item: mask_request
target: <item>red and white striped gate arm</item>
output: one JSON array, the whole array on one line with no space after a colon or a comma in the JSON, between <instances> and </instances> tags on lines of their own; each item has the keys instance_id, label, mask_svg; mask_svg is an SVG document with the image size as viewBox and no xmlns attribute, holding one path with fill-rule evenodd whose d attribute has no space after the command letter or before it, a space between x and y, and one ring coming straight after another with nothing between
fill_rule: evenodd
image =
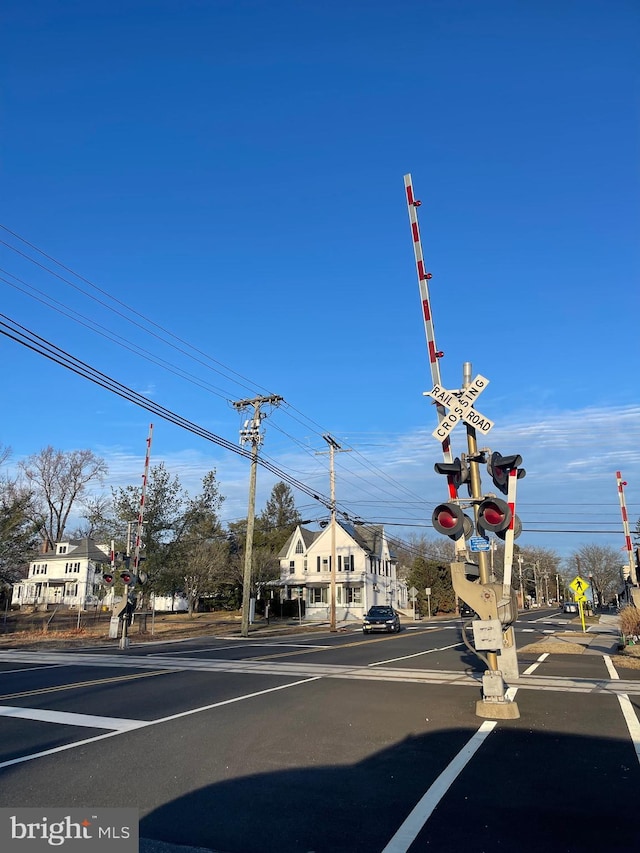
<instances>
[{"instance_id":1,"label":"red and white striped gate arm","mask_svg":"<svg viewBox=\"0 0 640 853\"><path fill-rule=\"evenodd\" d=\"M153 424L150 424L148 437L146 443L147 443L144 469L140 503L137 524L134 552L133 573L137 575L140 559L140 553L143 525L144 512L146 497L152 438L153 428Z\"/></svg>"},{"instance_id":2,"label":"red and white striped gate arm","mask_svg":"<svg viewBox=\"0 0 640 853\"><path fill-rule=\"evenodd\" d=\"M435 333L429 294L428 283L432 276L425 268L417 216L417 209L421 204L414 196L411 174L406 174L404 178L404 182L416 264L423 315L424 328L426 337L433 385L442 385L440 374L439 360L444 354L436 349ZM445 462L453 462L449 436L441 443ZM446 414L446 410L442 404L436 404L439 423L443 420ZM450 478L448 478L450 498L457 499L457 492Z\"/></svg>"},{"instance_id":3,"label":"red and white striped gate arm","mask_svg":"<svg viewBox=\"0 0 640 853\"><path fill-rule=\"evenodd\" d=\"M504 563L503 586L503 597L508 600L510 596L514 548L516 513L516 489L518 477L518 469L514 468L509 471L509 476L507 486L507 502L511 512L511 520L504 539Z\"/></svg>"},{"instance_id":4,"label":"red and white striped gate arm","mask_svg":"<svg viewBox=\"0 0 640 853\"><path fill-rule=\"evenodd\" d=\"M625 540L625 544L628 555L628 562L631 582L637 586L637 577L635 565L634 553L632 545L628 518L624 490L626 483L622 481L621 471L617 471L616 475L618 494L620 504Z\"/></svg>"}]
</instances>

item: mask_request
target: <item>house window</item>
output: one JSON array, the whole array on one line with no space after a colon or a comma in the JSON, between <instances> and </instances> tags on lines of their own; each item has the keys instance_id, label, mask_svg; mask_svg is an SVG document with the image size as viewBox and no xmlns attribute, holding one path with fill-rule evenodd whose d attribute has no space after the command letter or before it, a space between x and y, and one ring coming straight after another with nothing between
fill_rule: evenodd
<instances>
[{"instance_id":1,"label":"house window","mask_svg":"<svg viewBox=\"0 0 640 853\"><path fill-rule=\"evenodd\" d=\"M344 557L344 571L354 571L354 554L349 554Z\"/></svg>"},{"instance_id":2,"label":"house window","mask_svg":"<svg viewBox=\"0 0 640 853\"><path fill-rule=\"evenodd\" d=\"M300 554L304 553L304 548L303 544L301 540L298 540L295 551L296 554Z\"/></svg>"},{"instance_id":3,"label":"house window","mask_svg":"<svg viewBox=\"0 0 640 853\"><path fill-rule=\"evenodd\" d=\"M345 602L349 604L362 604L362 591L361 587L345 587Z\"/></svg>"},{"instance_id":4,"label":"house window","mask_svg":"<svg viewBox=\"0 0 640 853\"><path fill-rule=\"evenodd\" d=\"M311 588L309 591L309 596L310 604L318 604L327 603L328 599L327 590L326 586L321 588Z\"/></svg>"},{"instance_id":5,"label":"house window","mask_svg":"<svg viewBox=\"0 0 640 853\"><path fill-rule=\"evenodd\" d=\"M289 563L289 574L291 575L295 574L295 560L291 560Z\"/></svg>"},{"instance_id":6,"label":"house window","mask_svg":"<svg viewBox=\"0 0 640 853\"><path fill-rule=\"evenodd\" d=\"M66 554L67 550L67 546L65 545L59 545L58 548L58 554Z\"/></svg>"},{"instance_id":7,"label":"house window","mask_svg":"<svg viewBox=\"0 0 640 853\"><path fill-rule=\"evenodd\" d=\"M306 558L305 558L303 562L303 571L306 572L307 572L308 568L308 562Z\"/></svg>"}]
</instances>

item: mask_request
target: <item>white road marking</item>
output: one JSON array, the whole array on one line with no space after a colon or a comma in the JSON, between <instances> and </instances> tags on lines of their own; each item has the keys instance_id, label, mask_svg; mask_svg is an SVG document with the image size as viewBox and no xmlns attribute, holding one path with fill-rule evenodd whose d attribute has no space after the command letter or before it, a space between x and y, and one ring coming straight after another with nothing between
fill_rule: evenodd
<instances>
[{"instance_id":1,"label":"white road marking","mask_svg":"<svg viewBox=\"0 0 640 853\"><path fill-rule=\"evenodd\" d=\"M109 730L126 731L142 727L149 724L145 721L112 717L107 717L77 713L64 712L42 709L35 709L22 707L0 706L0 717L9 717L33 720L79 727L100 728Z\"/></svg>"},{"instance_id":2,"label":"white road marking","mask_svg":"<svg viewBox=\"0 0 640 853\"><path fill-rule=\"evenodd\" d=\"M384 660L369 664L368 667L379 666L386 664L420 656L457 647L463 645L463 642L458 643L440 648L432 649L391 659Z\"/></svg>"},{"instance_id":3,"label":"white road marking","mask_svg":"<svg viewBox=\"0 0 640 853\"><path fill-rule=\"evenodd\" d=\"M267 643L251 642L240 648L261 648L265 647L269 648L276 647L308 648L325 649L333 649L337 647L330 645L320 645L296 643ZM239 648L237 644L232 645L212 647L205 649L194 649L189 651L189 655L217 653L219 651ZM148 655L148 657L160 656L163 657L171 655L184 655L183 649L172 652L159 652Z\"/></svg>"},{"instance_id":4,"label":"white road marking","mask_svg":"<svg viewBox=\"0 0 640 853\"><path fill-rule=\"evenodd\" d=\"M467 743L432 784L383 850L382 853L407 853L433 812L450 787L496 726L498 721L485 721ZM544 653L524 674L529 675L549 656ZM512 687L507 689L505 696L508 701L513 701L518 691L518 687Z\"/></svg>"},{"instance_id":5,"label":"white road marking","mask_svg":"<svg viewBox=\"0 0 640 853\"><path fill-rule=\"evenodd\" d=\"M637 759L640 763L640 724L631 702L626 693L616 694L633 744ZM611 659L608 655L603 655L604 661L610 676L612 680L619 679L619 675L613 664Z\"/></svg>"},{"instance_id":6,"label":"white road marking","mask_svg":"<svg viewBox=\"0 0 640 853\"><path fill-rule=\"evenodd\" d=\"M318 680L320 675L286 684L221 701L150 721L119 721L123 723L136 724L100 735L39 752L0 762L0 769L21 763L72 749L118 735L132 728L141 728L159 724L220 707ZM48 717L57 712L33 709L31 719L38 719L50 722L61 722L61 720L52 720ZM61 714L60 716L74 716L82 718L89 715L67 715ZM25 710L12 708L12 711ZM15 713L7 716L17 716Z\"/></svg>"},{"instance_id":7,"label":"white road marking","mask_svg":"<svg viewBox=\"0 0 640 853\"><path fill-rule=\"evenodd\" d=\"M497 725L497 721L485 721L468 742L432 784L383 850L382 853L406 853L439 803L450 787L464 768Z\"/></svg>"},{"instance_id":8,"label":"white road marking","mask_svg":"<svg viewBox=\"0 0 640 853\"><path fill-rule=\"evenodd\" d=\"M544 653L539 657L537 661L530 665L527 670L524 671L523 675L531 675L544 660L549 656L548 653Z\"/></svg>"}]
</instances>

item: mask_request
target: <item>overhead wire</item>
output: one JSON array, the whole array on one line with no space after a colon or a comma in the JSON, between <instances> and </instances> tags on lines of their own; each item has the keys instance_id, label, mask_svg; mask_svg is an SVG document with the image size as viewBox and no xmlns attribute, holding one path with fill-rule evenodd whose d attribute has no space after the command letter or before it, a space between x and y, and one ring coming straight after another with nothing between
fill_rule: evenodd
<instances>
[{"instance_id":1,"label":"overhead wire","mask_svg":"<svg viewBox=\"0 0 640 853\"><path fill-rule=\"evenodd\" d=\"M159 330L193 350L223 368L227 373L240 378L245 381L240 386L252 391L261 387L209 355L155 322L119 299L113 296L90 280L77 272L4 225L0 224L0 228L54 264L77 278L102 295ZM128 315L95 296L49 267L4 240L0 240L0 243L23 258L76 290L143 331L197 362L208 369L214 369L226 378L231 378L221 371L211 367L200 359L196 358L181 347L177 347L173 344L134 320ZM157 356L153 356L143 349L124 341L123 337L114 332L112 337L103 331L95 328L93 324L93 330L125 349L132 351L149 362L169 371L204 389L223 397L229 401L231 394L207 383L205 384L188 372L169 364L166 360ZM48 307L62 313L70 319L88 328L87 323L92 323L88 318L73 309L65 311L52 304L63 305L59 301L47 296L38 288L26 282L11 272L5 271L5 273L41 295L48 301ZM320 430L324 431L321 426L290 404L286 404L285 408L289 416L301 423L300 417ZM375 466L371 466L379 477L390 480L385 472ZM294 440L305 452L309 452L304 446L283 430L283 434ZM4 279L0 279L10 286L25 292L22 288L18 288L15 284ZM409 493L403 485L391 480L395 486ZM278 425L273 421L274 428L278 429ZM27 293L32 298L37 298L31 294ZM46 304L41 298L37 300Z\"/></svg>"},{"instance_id":2,"label":"overhead wire","mask_svg":"<svg viewBox=\"0 0 640 853\"><path fill-rule=\"evenodd\" d=\"M246 458L252 458L252 453L222 437L162 406L89 365L0 312L0 333L7 337L82 377L190 432ZM325 505L330 506L329 498L311 490L308 486L258 455L257 460L260 465L278 476L285 482Z\"/></svg>"},{"instance_id":3,"label":"overhead wire","mask_svg":"<svg viewBox=\"0 0 640 853\"><path fill-rule=\"evenodd\" d=\"M256 389L266 390L259 385L183 339L112 295L4 225L0 224L0 228L48 260L86 284L94 290L169 337L202 356L208 361L203 361L181 347L176 345L134 320L129 316L88 292L54 270L4 240L0 240L1 244L49 274L54 276L68 285L153 337L208 369L213 370L225 378L252 392ZM105 332L103 327L97 328L95 323L85 316L54 299L10 272L4 271L7 275L31 289L41 294L48 303L28 293L26 295L36 299L61 314L110 340L115 344L197 386L221 397L229 402L230 393L196 377L192 374L158 356L152 355L146 350L126 340L115 332ZM401 492L417 499L417 503L426 507L430 502L424 501L412 491L391 477L382 469L370 462L354 446L348 446L349 450L353 451L354 459L377 476L376 492L392 495L389 489L380 489L380 480L383 479ZM281 409L289 417L301 424L307 423L312 425L312 429L327 432L321 426L285 401ZM277 424L275 420L270 425L292 441L311 457L318 455ZM352 512L352 505L366 506L367 502L351 500L336 502L336 506L345 516L361 514ZM341 469L356 479L367 482L362 476L340 463ZM281 470L272 459L261 453L261 459L268 465L274 466L273 470ZM557 532L539 530L535 531L528 528L528 524L542 524L542 521L527 521L526 532ZM386 500L385 504L395 503L407 507L414 501L394 501ZM26 291L12 283L0 277L0 280L24 293ZM575 444L576 434L575 429L572 433L572 444ZM584 533L591 532L605 533L607 531L595 531L585 530ZM404 522L404 526L423 526L418 524L414 525ZM233 445L234 451L238 452L238 447ZM603 522L603 524L615 524L615 522ZM367 494L372 494L366 489L362 489ZM53 303L63 307L57 309ZM409 519L413 513L407 511ZM388 521L389 525L397 522ZM218 365L220 369L211 366ZM292 477L292 482L297 479Z\"/></svg>"}]
</instances>

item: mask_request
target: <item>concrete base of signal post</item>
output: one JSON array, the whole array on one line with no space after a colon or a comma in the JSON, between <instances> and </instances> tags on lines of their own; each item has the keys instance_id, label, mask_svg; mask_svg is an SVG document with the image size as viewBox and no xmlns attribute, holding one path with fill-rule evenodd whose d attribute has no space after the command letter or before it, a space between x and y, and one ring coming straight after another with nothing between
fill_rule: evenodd
<instances>
[{"instance_id":1,"label":"concrete base of signal post","mask_svg":"<svg viewBox=\"0 0 640 853\"><path fill-rule=\"evenodd\" d=\"M517 703L507 698L502 672L494 670L487 670L483 675L483 698L476 703L476 716L486 719L504 720L509 719L519 719L520 715Z\"/></svg>"}]
</instances>

